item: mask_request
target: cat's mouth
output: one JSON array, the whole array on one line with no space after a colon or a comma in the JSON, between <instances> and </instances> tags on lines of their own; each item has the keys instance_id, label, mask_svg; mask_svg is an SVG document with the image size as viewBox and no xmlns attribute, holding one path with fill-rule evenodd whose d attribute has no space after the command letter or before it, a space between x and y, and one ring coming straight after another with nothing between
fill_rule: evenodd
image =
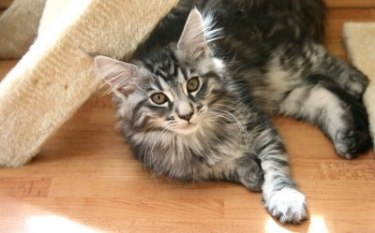
<instances>
[{"instance_id":1,"label":"cat's mouth","mask_svg":"<svg viewBox=\"0 0 375 233\"><path fill-rule=\"evenodd\" d=\"M197 131L199 127L199 125L195 123L186 122L188 123L177 125L173 125L175 126L171 127L171 130L179 134L181 134L186 135L191 134Z\"/></svg>"}]
</instances>

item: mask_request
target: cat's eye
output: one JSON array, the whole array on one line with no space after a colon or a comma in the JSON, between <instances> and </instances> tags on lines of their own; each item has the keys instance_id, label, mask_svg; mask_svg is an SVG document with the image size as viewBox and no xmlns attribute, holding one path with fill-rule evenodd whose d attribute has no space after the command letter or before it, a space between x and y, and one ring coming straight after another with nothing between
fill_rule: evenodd
<instances>
[{"instance_id":1,"label":"cat's eye","mask_svg":"<svg viewBox=\"0 0 375 233\"><path fill-rule=\"evenodd\" d=\"M169 100L167 96L165 94L161 93L156 93L152 95L151 96L151 100L156 104L161 105L165 103Z\"/></svg>"},{"instance_id":2,"label":"cat's eye","mask_svg":"<svg viewBox=\"0 0 375 233\"><path fill-rule=\"evenodd\" d=\"M192 92L197 91L200 85L200 82L198 77L194 77L190 79L187 83L187 90L188 92Z\"/></svg>"}]
</instances>

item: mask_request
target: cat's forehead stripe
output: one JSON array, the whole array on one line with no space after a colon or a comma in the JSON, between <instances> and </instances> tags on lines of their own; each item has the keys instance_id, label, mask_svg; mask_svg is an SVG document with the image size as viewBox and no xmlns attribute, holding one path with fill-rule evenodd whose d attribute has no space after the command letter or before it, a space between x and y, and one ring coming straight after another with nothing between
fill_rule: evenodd
<instances>
[{"instance_id":1,"label":"cat's forehead stripe","mask_svg":"<svg viewBox=\"0 0 375 233\"><path fill-rule=\"evenodd\" d=\"M163 88L161 84L159 79L154 79L154 83L153 81L150 86L151 88L151 90L156 90L154 89L158 90L162 90Z\"/></svg>"},{"instance_id":2,"label":"cat's forehead stripe","mask_svg":"<svg viewBox=\"0 0 375 233\"><path fill-rule=\"evenodd\" d=\"M187 74L188 73L184 70L180 68L178 70L178 81L181 83L187 80L188 79Z\"/></svg>"},{"instance_id":3,"label":"cat's forehead stripe","mask_svg":"<svg viewBox=\"0 0 375 233\"><path fill-rule=\"evenodd\" d=\"M174 86L184 82L189 79L189 74L190 72L188 70L184 69L177 64L175 63L168 63L169 67L165 66L154 71L154 73L158 78L159 76L159 80L161 79L167 84ZM155 80L158 81L158 79Z\"/></svg>"}]
</instances>

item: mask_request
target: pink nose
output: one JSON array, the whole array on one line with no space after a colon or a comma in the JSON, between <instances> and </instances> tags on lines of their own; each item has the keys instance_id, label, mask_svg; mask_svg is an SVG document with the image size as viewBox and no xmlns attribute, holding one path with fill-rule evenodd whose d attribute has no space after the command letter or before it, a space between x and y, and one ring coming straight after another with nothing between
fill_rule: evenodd
<instances>
[{"instance_id":1,"label":"pink nose","mask_svg":"<svg viewBox=\"0 0 375 233\"><path fill-rule=\"evenodd\" d=\"M193 114L193 112L191 112L191 113L183 115L179 115L180 118L185 120L188 121L190 120Z\"/></svg>"}]
</instances>

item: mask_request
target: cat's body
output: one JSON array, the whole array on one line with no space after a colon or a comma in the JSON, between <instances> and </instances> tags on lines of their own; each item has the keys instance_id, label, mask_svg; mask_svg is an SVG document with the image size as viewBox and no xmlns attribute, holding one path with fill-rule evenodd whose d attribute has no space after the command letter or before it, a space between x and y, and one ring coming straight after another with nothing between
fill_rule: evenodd
<instances>
[{"instance_id":1,"label":"cat's body","mask_svg":"<svg viewBox=\"0 0 375 233\"><path fill-rule=\"evenodd\" d=\"M118 104L121 129L139 159L155 173L183 180L221 179L240 183L252 190L262 190L266 208L283 222L297 223L307 217L304 196L299 192L290 176L286 152L281 139L268 116L276 114L286 115L316 124L332 141L338 154L349 159L370 145L366 112L360 99L367 82L366 77L353 67L329 55L320 43L323 37L324 5L320 0L285 0L281 1L247 0L228 1L224 0L197 1L197 10L192 10L191 1L182 0L176 8L162 20L146 41L139 46L130 64L99 56L95 60L99 75L112 86ZM205 24L203 18L214 20L209 24Z\"/></svg>"}]
</instances>

